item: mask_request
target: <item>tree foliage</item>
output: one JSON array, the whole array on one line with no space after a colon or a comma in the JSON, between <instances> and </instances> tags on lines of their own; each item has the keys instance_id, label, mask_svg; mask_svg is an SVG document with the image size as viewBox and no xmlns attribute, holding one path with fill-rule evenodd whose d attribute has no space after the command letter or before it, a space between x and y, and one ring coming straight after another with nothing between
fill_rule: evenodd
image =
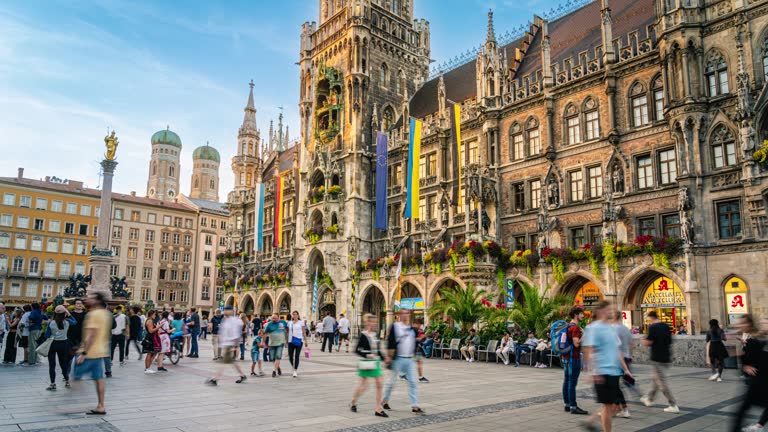
<instances>
[{"instance_id":1,"label":"tree foliage","mask_svg":"<svg viewBox=\"0 0 768 432\"><path fill-rule=\"evenodd\" d=\"M521 328L528 331L533 330L538 337L545 337L551 324L565 316L568 310L573 304L573 297L560 294L548 297L549 287L541 294L538 287L529 285L524 283L519 283L522 290L522 300L515 303L509 314L511 320Z\"/></svg>"}]
</instances>

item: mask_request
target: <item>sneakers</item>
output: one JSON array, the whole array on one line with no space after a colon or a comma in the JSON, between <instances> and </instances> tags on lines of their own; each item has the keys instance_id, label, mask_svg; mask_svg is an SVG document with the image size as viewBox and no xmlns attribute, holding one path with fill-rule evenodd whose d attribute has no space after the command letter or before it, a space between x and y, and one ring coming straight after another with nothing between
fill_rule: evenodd
<instances>
[{"instance_id":1,"label":"sneakers","mask_svg":"<svg viewBox=\"0 0 768 432\"><path fill-rule=\"evenodd\" d=\"M662 411L669 413L673 413L678 414L680 411L678 406L676 405L671 405L669 406Z\"/></svg>"},{"instance_id":2,"label":"sneakers","mask_svg":"<svg viewBox=\"0 0 768 432\"><path fill-rule=\"evenodd\" d=\"M471 363L473 363L475 361L474 358L470 358L468 361Z\"/></svg>"},{"instance_id":3,"label":"sneakers","mask_svg":"<svg viewBox=\"0 0 768 432\"><path fill-rule=\"evenodd\" d=\"M298 376L297 371L293 371L292 377L295 378L299 377Z\"/></svg>"},{"instance_id":4,"label":"sneakers","mask_svg":"<svg viewBox=\"0 0 768 432\"><path fill-rule=\"evenodd\" d=\"M264 375L263 371L259 371L257 376L259 377L263 377L265 374Z\"/></svg>"},{"instance_id":5,"label":"sneakers","mask_svg":"<svg viewBox=\"0 0 768 432\"><path fill-rule=\"evenodd\" d=\"M155 374L156 372L154 370L150 369L145 369L144 372L144 374Z\"/></svg>"},{"instance_id":6,"label":"sneakers","mask_svg":"<svg viewBox=\"0 0 768 432\"><path fill-rule=\"evenodd\" d=\"M719 379L719 374L717 373L714 374L707 379L710 381L715 381L718 377Z\"/></svg>"},{"instance_id":7,"label":"sneakers","mask_svg":"<svg viewBox=\"0 0 768 432\"><path fill-rule=\"evenodd\" d=\"M282 375L282 371L280 367L278 367L277 370L278 375L282 376L280 375Z\"/></svg>"},{"instance_id":8,"label":"sneakers","mask_svg":"<svg viewBox=\"0 0 768 432\"><path fill-rule=\"evenodd\" d=\"M570 410L570 406L565 406L564 408L564 412L568 412L569 414Z\"/></svg>"},{"instance_id":9,"label":"sneakers","mask_svg":"<svg viewBox=\"0 0 768 432\"><path fill-rule=\"evenodd\" d=\"M161 367L157 368L157 371L160 372L168 372L168 370L167 369L163 367Z\"/></svg>"},{"instance_id":10,"label":"sneakers","mask_svg":"<svg viewBox=\"0 0 768 432\"><path fill-rule=\"evenodd\" d=\"M236 379L236 383L241 384L239 383L244 383L247 379L247 378L244 374L243 376L239 376L241 377L237 380Z\"/></svg>"},{"instance_id":11,"label":"sneakers","mask_svg":"<svg viewBox=\"0 0 768 432\"><path fill-rule=\"evenodd\" d=\"M723 381L721 377L719 377L716 379L716 383L717 382L719 383Z\"/></svg>"},{"instance_id":12,"label":"sneakers","mask_svg":"<svg viewBox=\"0 0 768 432\"><path fill-rule=\"evenodd\" d=\"M381 417L388 418L389 416L386 412L382 411L375 411L374 415L378 417Z\"/></svg>"},{"instance_id":13,"label":"sneakers","mask_svg":"<svg viewBox=\"0 0 768 432\"><path fill-rule=\"evenodd\" d=\"M764 427L757 423L752 425L742 428L742 432L760 432L764 430Z\"/></svg>"},{"instance_id":14,"label":"sneakers","mask_svg":"<svg viewBox=\"0 0 768 432\"><path fill-rule=\"evenodd\" d=\"M256 372L251 372L250 375L253 376L257 376Z\"/></svg>"},{"instance_id":15,"label":"sneakers","mask_svg":"<svg viewBox=\"0 0 768 432\"><path fill-rule=\"evenodd\" d=\"M205 380L205 384L211 386L217 386L217 380L213 379L210 379L206 381Z\"/></svg>"},{"instance_id":16,"label":"sneakers","mask_svg":"<svg viewBox=\"0 0 768 432\"><path fill-rule=\"evenodd\" d=\"M124 367L126 363L124 362L126 361L120 361L119 364L120 367Z\"/></svg>"},{"instance_id":17,"label":"sneakers","mask_svg":"<svg viewBox=\"0 0 768 432\"><path fill-rule=\"evenodd\" d=\"M273 370L272 375L273 378L276 378L277 376L277 372Z\"/></svg>"},{"instance_id":18,"label":"sneakers","mask_svg":"<svg viewBox=\"0 0 768 432\"><path fill-rule=\"evenodd\" d=\"M653 403L648 396L643 396L640 398L640 402L642 402L646 407L650 407L654 404Z\"/></svg>"},{"instance_id":19,"label":"sneakers","mask_svg":"<svg viewBox=\"0 0 768 432\"><path fill-rule=\"evenodd\" d=\"M423 376L419 378L419 382L424 383L429 383L429 381L425 376L424 378Z\"/></svg>"},{"instance_id":20,"label":"sneakers","mask_svg":"<svg viewBox=\"0 0 768 432\"><path fill-rule=\"evenodd\" d=\"M413 408L412 409L412 413L418 415L424 415L427 413L419 407L415 407Z\"/></svg>"},{"instance_id":21,"label":"sneakers","mask_svg":"<svg viewBox=\"0 0 768 432\"><path fill-rule=\"evenodd\" d=\"M505 362L504 360L504 365L509 365L509 361L507 359Z\"/></svg>"},{"instance_id":22,"label":"sneakers","mask_svg":"<svg viewBox=\"0 0 768 432\"><path fill-rule=\"evenodd\" d=\"M624 409L617 413L616 416L616 417L627 418L631 418L631 415L628 409L629 408L624 408Z\"/></svg>"},{"instance_id":23,"label":"sneakers","mask_svg":"<svg viewBox=\"0 0 768 432\"><path fill-rule=\"evenodd\" d=\"M112 373L110 372L105 372L105 374L106 378L110 378L112 377ZM159 368L158 370L160 370Z\"/></svg>"},{"instance_id":24,"label":"sneakers","mask_svg":"<svg viewBox=\"0 0 768 432\"><path fill-rule=\"evenodd\" d=\"M588 411L584 410L579 407L573 407L570 409L570 413L576 415L587 415L588 413Z\"/></svg>"}]
</instances>

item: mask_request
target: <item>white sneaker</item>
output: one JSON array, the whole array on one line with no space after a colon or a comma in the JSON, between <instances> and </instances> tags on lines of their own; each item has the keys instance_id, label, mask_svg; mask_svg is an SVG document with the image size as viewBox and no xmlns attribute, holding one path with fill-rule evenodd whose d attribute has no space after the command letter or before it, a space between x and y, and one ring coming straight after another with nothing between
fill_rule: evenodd
<instances>
[{"instance_id":1,"label":"white sneaker","mask_svg":"<svg viewBox=\"0 0 768 432\"><path fill-rule=\"evenodd\" d=\"M616 414L616 417L627 418L631 418L631 415L628 409L623 409L623 410Z\"/></svg>"},{"instance_id":2,"label":"white sneaker","mask_svg":"<svg viewBox=\"0 0 768 432\"><path fill-rule=\"evenodd\" d=\"M640 399L640 400L646 407L650 407L654 404L653 403L649 398L648 396L642 396Z\"/></svg>"},{"instance_id":3,"label":"white sneaker","mask_svg":"<svg viewBox=\"0 0 768 432\"><path fill-rule=\"evenodd\" d=\"M723 381L721 377L719 377L716 379L716 383L717 382L719 383Z\"/></svg>"},{"instance_id":4,"label":"white sneaker","mask_svg":"<svg viewBox=\"0 0 768 432\"><path fill-rule=\"evenodd\" d=\"M758 424L755 424L742 428L742 432L760 432L764 430L763 426L762 426Z\"/></svg>"},{"instance_id":5,"label":"white sneaker","mask_svg":"<svg viewBox=\"0 0 768 432\"><path fill-rule=\"evenodd\" d=\"M292 376L295 378L298 376L297 371L294 371Z\"/></svg>"},{"instance_id":6,"label":"white sneaker","mask_svg":"<svg viewBox=\"0 0 768 432\"><path fill-rule=\"evenodd\" d=\"M154 374L157 372L151 369L145 369L144 373L147 374Z\"/></svg>"},{"instance_id":7,"label":"white sneaker","mask_svg":"<svg viewBox=\"0 0 768 432\"><path fill-rule=\"evenodd\" d=\"M508 361L504 361L505 366L506 365L509 365L509 361L507 360Z\"/></svg>"},{"instance_id":8,"label":"white sneaker","mask_svg":"<svg viewBox=\"0 0 768 432\"><path fill-rule=\"evenodd\" d=\"M714 381L720 376L718 375L720 374L716 373L714 374L707 379L710 381Z\"/></svg>"},{"instance_id":9,"label":"white sneaker","mask_svg":"<svg viewBox=\"0 0 768 432\"><path fill-rule=\"evenodd\" d=\"M468 361L471 363L475 361L473 358L470 358Z\"/></svg>"},{"instance_id":10,"label":"white sneaker","mask_svg":"<svg viewBox=\"0 0 768 432\"><path fill-rule=\"evenodd\" d=\"M666 408L662 411L669 413L674 413L676 414L680 412L680 411L677 405L671 405Z\"/></svg>"}]
</instances>

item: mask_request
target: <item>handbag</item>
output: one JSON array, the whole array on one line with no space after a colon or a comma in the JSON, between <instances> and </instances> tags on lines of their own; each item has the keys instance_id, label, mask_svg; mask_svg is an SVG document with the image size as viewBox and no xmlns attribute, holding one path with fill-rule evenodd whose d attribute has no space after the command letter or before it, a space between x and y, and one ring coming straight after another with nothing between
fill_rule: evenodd
<instances>
[{"instance_id":1,"label":"handbag","mask_svg":"<svg viewBox=\"0 0 768 432\"><path fill-rule=\"evenodd\" d=\"M291 338L291 345L293 345L298 347L302 345L303 344L303 340L300 338L294 336L294 337Z\"/></svg>"},{"instance_id":2,"label":"handbag","mask_svg":"<svg viewBox=\"0 0 768 432\"><path fill-rule=\"evenodd\" d=\"M308 345L307 348L305 350L305 358L309 359L311 356L311 351Z\"/></svg>"},{"instance_id":3,"label":"handbag","mask_svg":"<svg viewBox=\"0 0 768 432\"><path fill-rule=\"evenodd\" d=\"M361 370L367 371L371 370L375 370L377 367L377 361L375 360L359 360L358 363L358 369Z\"/></svg>"},{"instance_id":4,"label":"handbag","mask_svg":"<svg viewBox=\"0 0 768 432\"><path fill-rule=\"evenodd\" d=\"M48 356L53 340L53 338L48 338L41 344L36 348L36 352L40 355L46 357Z\"/></svg>"}]
</instances>

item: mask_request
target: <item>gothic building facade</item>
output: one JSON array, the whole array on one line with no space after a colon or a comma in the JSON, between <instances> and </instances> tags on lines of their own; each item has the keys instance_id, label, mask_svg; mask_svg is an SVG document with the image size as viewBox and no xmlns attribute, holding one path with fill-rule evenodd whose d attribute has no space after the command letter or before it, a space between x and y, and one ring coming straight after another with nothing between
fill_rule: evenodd
<instances>
[{"instance_id":1,"label":"gothic building facade","mask_svg":"<svg viewBox=\"0 0 768 432\"><path fill-rule=\"evenodd\" d=\"M519 295L519 281L567 294L586 306L600 297L612 300L626 313L626 325L642 326L646 312L657 309L668 323L698 332L711 316L727 323L740 312L766 313L766 296L768 168L758 155L768 134L765 106L768 98L768 0L634 0L573 1L543 17L535 16L523 30L497 38L490 12L485 42L474 56L429 75L429 22L413 19L413 1L381 0L321 1L319 24L309 22L302 27L300 62L301 140L285 170L270 168L258 172L292 177L290 199L296 215L286 222L292 240L270 259L282 259L291 283L255 286L230 298L261 312L266 301L276 310L287 295L294 301L289 307L315 319L322 310L375 313L390 323L396 296L393 255L407 256L400 292L418 312L430 307L446 287L471 283L493 292L500 285L511 288L511 297ZM418 219L402 219L405 196L409 116L423 120ZM374 132L388 131L388 231L373 230L375 153ZM458 179L462 199L452 204L450 196L453 179L449 105L460 105L462 171ZM500 266L495 257L470 258L458 245L471 241L498 244L519 256ZM453 254L450 267L429 264L435 252Z\"/></svg>"}]
</instances>

